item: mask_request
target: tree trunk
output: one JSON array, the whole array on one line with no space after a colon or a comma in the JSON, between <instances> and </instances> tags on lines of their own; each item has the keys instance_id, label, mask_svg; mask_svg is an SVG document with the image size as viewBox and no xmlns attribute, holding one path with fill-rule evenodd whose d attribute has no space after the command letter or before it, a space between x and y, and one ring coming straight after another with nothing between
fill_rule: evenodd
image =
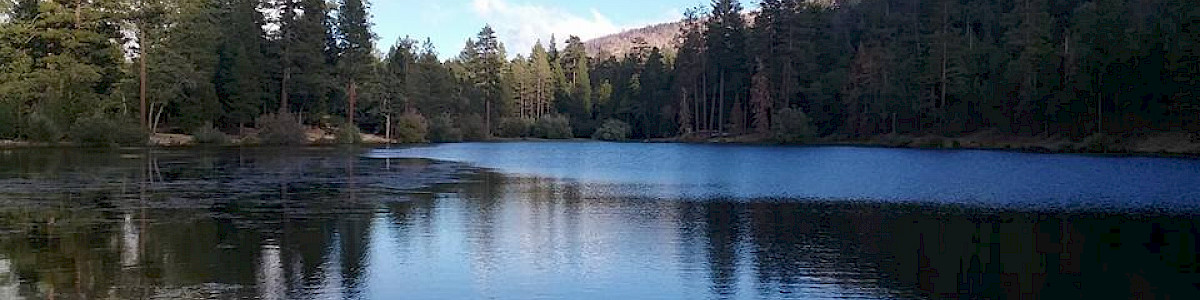
<instances>
[{"instance_id":1,"label":"tree trunk","mask_svg":"<svg viewBox=\"0 0 1200 300\"><path fill-rule=\"evenodd\" d=\"M162 114L164 113L166 104L165 103L160 105L158 110L154 115L153 121L151 127L151 132L149 133L153 134L157 132L158 130L158 126L161 120Z\"/></svg>"},{"instance_id":2,"label":"tree trunk","mask_svg":"<svg viewBox=\"0 0 1200 300\"><path fill-rule=\"evenodd\" d=\"M290 68L285 67L283 71L283 76L281 81L280 92L280 104L279 113L289 112L288 105L288 95L287 86L291 76L290 72Z\"/></svg>"},{"instance_id":3,"label":"tree trunk","mask_svg":"<svg viewBox=\"0 0 1200 300\"><path fill-rule=\"evenodd\" d=\"M140 54L139 63L139 97L140 103L139 118L140 124L143 129L147 129L148 124L147 97L147 56L148 49L145 31L145 27L141 27L141 36L139 39Z\"/></svg>"},{"instance_id":4,"label":"tree trunk","mask_svg":"<svg viewBox=\"0 0 1200 300\"><path fill-rule=\"evenodd\" d=\"M892 134L896 134L898 125L897 113L893 112L891 118L892 128L891 132Z\"/></svg>"},{"instance_id":5,"label":"tree trunk","mask_svg":"<svg viewBox=\"0 0 1200 300\"><path fill-rule=\"evenodd\" d=\"M702 93L703 103L701 108L703 115L703 121L701 129L706 131L710 129L711 123L711 98L708 92L709 84L707 76L707 71L704 71L702 82Z\"/></svg>"},{"instance_id":6,"label":"tree trunk","mask_svg":"<svg viewBox=\"0 0 1200 300\"><path fill-rule=\"evenodd\" d=\"M350 80L348 88L348 108L347 115L348 124L352 126L356 124L354 120L356 108L357 94L356 87L356 83L352 80Z\"/></svg>"},{"instance_id":7,"label":"tree trunk","mask_svg":"<svg viewBox=\"0 0 1200 300\"><path fill-rule=\"evenodd\" d=\"M491 101L485 98L485 137L490 137L491 135L491 124L490 120L491 116Z\"/></svg>"},{"instance_id":8,"label":"tree trunk","mask_svg":"<svg viewBox=\"0 0 1200 300\"><path fill-rule=\"evenodd\" d=\"M1097 99L1097 133L1101 133L1104 131L1103 126L1103 91L1098 88ZM1102 80L1102 76L1097 73L1097 81L1093 85L1100 85L1100 80Z\"/></svg>"},{"instance_id":9,"label":"tree trunk","mask_svg":"<svg viewBox=\"0 0 1200 300\"><path fill-rule=\"evenodd\" d=\"M948 3L944 3L943 8L942 49L941 78L940 108L942 109L941 115L938 119L939 127L945 132L945 116L948 115L946 99L947 91L947 76L948 54L947 35L948 37Z\"/></svg>"},{"instance_id":10,"label":"tree trunk","mask_svg":"<svg viewBox=\"0 0 1200 300\"><path fill-rule=\"evenodd\" d=\"M82 18L81 19L81 14L82 0L76 0L75 6L74 13L75 28L77 29L81 28Z\"/></svg>"},{"instance_id":11,"label":"tree trunk","mask_svg":"<svg viewBox=\"0 0 1200 300\"><path fill-rule=\"evenodd\" d=\"M723 114L724 103L725 97L725 75L723 71L720 80L720 89L719 94L718 104L716 112L717 126L717 131L720 133L724 133Z\"/></svg>"},{"instance_id":12,"label":"tree trunk","mask_svg":"<svg viewBox=\"0 0 1200 300\"><path fill-rule=\"evenodd\" d=\"M692 117L692 132L697 132L700 130L699 126L699 122L701 117L700 112L700 102L702 98L697 95L693 95L691 103L693 112ZM696 88L694 79L693 81L693 93L697 92L701 89Z\"/></svg>"}]
</instances>

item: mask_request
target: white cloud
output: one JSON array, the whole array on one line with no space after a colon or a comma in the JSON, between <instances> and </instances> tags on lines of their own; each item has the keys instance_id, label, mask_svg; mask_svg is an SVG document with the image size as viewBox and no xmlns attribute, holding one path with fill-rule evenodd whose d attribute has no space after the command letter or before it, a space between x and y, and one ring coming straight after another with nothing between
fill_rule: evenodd
<instances>
[{"instance_id":1,"label":"white cloud","mask_svg":"<svg viewBox=\"0 0 1200 300\"><path fill-rule=\"evenodd\" d=\"M551 34L557 36L562 47L561 42L571 35L579 36L584 40L618 32L625 28L613 23L610 19L594 9L590 10L590 16L580 16L559 8L533 4L510 3L504 0L473 0L472 7L477 16L492 26L510 54L517 53L527 53L537 41L541 40L543 45L547 44Z\"/></svg>"}]
</instances>

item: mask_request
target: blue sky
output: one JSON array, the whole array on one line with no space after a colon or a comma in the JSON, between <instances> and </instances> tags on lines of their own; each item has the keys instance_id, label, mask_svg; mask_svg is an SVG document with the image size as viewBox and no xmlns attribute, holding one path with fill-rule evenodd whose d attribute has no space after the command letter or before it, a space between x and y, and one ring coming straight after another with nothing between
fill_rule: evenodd
<instances>
[{"instance_id":1,"label":"blue sky","mask_svg":"<svg viewBox=\"0 0 1200 300\"><path fill-rule=\"evenodd\" d=\"M377 44L381 52L386 52L399 37L408 36L422 41L429 37L444 60L454 56L462 49L467 38L473 37L485 24L491 24L510 53L527 53L536 41L548 42L552 33L556 35L560 44L570 35L577 35L586 40L595 37L652 24L678 20L687 8L708 4L710 0L602 0L580 1L518 0L373 0L371 9L375 32L379 37ZM747 8L758 1L741 0Z\"/></svg>"}]
</instances>

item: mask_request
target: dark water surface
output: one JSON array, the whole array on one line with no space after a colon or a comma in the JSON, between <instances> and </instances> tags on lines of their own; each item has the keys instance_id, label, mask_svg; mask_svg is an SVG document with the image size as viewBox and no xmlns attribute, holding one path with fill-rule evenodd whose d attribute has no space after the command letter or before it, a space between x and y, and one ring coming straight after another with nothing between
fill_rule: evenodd
<instances>
[{"instance_id":1,"label":"dark water surface","mask_svg":"<svg viewBox=\"0 0 1200 300\"><path fill-rule=\"evenodd\" d=\"M509 143L505 144L463 144L389 150L311 149L129 150L0 149L0 299L705 299L942 298L1195 299L1200 296L1200 212L1200 160L1063 156L974 151L958 152L844 148L792 148L584 143Z\"/></svg>"}]
</instances>

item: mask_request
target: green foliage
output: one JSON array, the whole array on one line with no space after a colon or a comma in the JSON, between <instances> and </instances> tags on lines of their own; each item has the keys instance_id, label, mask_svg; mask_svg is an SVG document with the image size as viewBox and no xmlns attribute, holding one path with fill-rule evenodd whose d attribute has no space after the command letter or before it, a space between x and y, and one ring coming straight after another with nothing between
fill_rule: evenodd
<instances>
[{"instance_id":1,"label":"green foliage","mask_svg":"<svg viewBox=\"0 0 1200 300\"><path fill-rule=\"evenodd\" d=\"M69 135L72 141L85 146L110 146L114 145L131 146L145 146L148 140L148 134L137 124L131 121L122 121L122 118L116 118L106 115L96 115L82 118L81 118L72 126Z\"/></svg>"},{"instance_id":2,"label":"green foliage","mask_svg":"<svg viewBox=\"0 0 1200 300\"><path fill-rule=\"evenodd\" d=\"M28 117L27 127L25 129L25 136L34 141L54 143L63 140L64 134L60 126L52 120L40 114L33 114Z\"/></svg>"},{"instance_id":3,"label":"green foliage","mask_svg":"<svg viewBox=\"0 0 1200 300\"><path fill-rule=\"evenodd\" d=\"M561 61L562 68L566 70L564 74L571 94L568 100L566 112L575 120L586 118L590 118L592 113L592 92L591 72L589 66L589 57L587 56L586 47L582 41L578 36L571 36L567 41Z\"/></svg>"},{"instance_id":4,"label":"green foliage","mask_svg":"<svg viewBox=\"0 0 1200 300\"><path fill-rule=\"evenodd\" d=\"M129 118L116 118L115 121L111 121L113 125L113 143L123 146L144 146L148 145L150 136L148 132L141 127L137 122Z\"/></svg>"},{"instance_id":5,"label":"green foliage","mask_svg":"<svg viewBox=\"0 0 1200 300\"><path fill-rule=\"evenodd\" d=\"M679 49L659 49L636 39L623 56L589 57L583 40L571 36L562 52L537 45L513 62L490 26L479 31L453 60L443 63L429 41L403 38L382 61L376 55L367 0L301 0L145 1L130 5L109 1L72 2L22 0L0 25L0 138L26 138L53 141L94 129L72 125L98 123L93 114L134 115L138 110L138 63L146 56L148 101L164 109L164 128L195 128L210 119L221 129L250 125L264 112L298 112L310 120L348 113L350 82L358 89L355 114L362 130L381 132L385 114L410 109L430 113L428 138L436 141L483 140L497 129L500 136L571 137L598 133L602 120L619 119L629 123L626 138L662 137L695 131L733 133L752 128L764 135L776 127L792 129L779 135L782 140L800 141L823 135L857 139L894 133L907 136L957 136L983 131L1012 135L1061 135L1079 137L1095 134L1158 131L1196 131L1200 92L1197 20L1200 7L1183 0L1023 1L936 1L914 5L882 0L832 6L829 1L763 0L752 23L745 19L741 1L713 0L704 14L691 13L681 26ZM127 62L121 51L130 34L144 37ZM298 144L298 129L277 140L268 129L264 143ZM260 120L260 129L285 124L275 118ZM808 126L793 124L789 115L804 115ZM262 9L280 12L265 21ZM503 117L540 119L533 124ZM108 142L100 134L84 139ZM278 27L268 33L262 28L269 23Z\"/></svg>"},{"instance_id":6,"label":"green foliage","mask_svg":"<svg viewBox=\"0 0 1200 300\"><path fill-rule=\"evenodd\" d=\"M20 132L18 130L20 126L20 117L17 110L17 105L4 102L0 102L0 139L13 139L17 138Z\"/></svg>"},{"instance_id":7,"label":"green foliage","mask_svg":"<svg viewBox=\"0 0 1200 300\"><path fill-rule=\"evenodd\" d=\"M367 2L362 0L339 0L340 5L336 17L336 24L338 32L341 36L339 47L342 57L340 61L343 75L351 77L359 77L363 75L363 71L370 67L374 45L375 33L371 33Z\"/></svg>"},{"instance_id":8,"label":"green foliage","mask_svg":"<svg viewBox=\"0 0 1200 300\"><path fill-rule=\"evenodd\" d=\"M103 106L120 79L122 63L120 48L114 41L120 40L121 34L112 26L77 26L76 22L83 24L112 24L119 21L116 14L106 13L101 5L85 5L77 10L58 1L27 1L22 4L19 12L14 13L12 22L0 24L0 102L6 103L15 112L38 112L23 134L32 139L55 142L62 138L62 129L68 129L82 116L94 113Z\"/></svg>"},{"instance_id":9,"label":"green foliage","mask_svg":"<svg viewBox=\"0 0 1200 300\"><path fill-rule=\"evenodd\" d=\"M362 143L362 136L358 126L348 123L344 123L336 129L335 134L336 142L340 144L358 144Z\"/></svg>"},{"instance_id":10,"label":"green foliage","mask_svg":"<svg viewBox=\"0 0 1200 300\"><path fill-rule=\"evenodd\" d=\"M623 141L628 139L632 128L625 122L615 119L607 119L593 135L593 139L609 141Z\"/></svg>"},{"instance_id":11,"label":"green foliage","mask_svg":"<svg viewBox=\"0 0 1200 300\"><path fill-rule=\"evenodd\" d=\"M554 115L544 116L535 122L531 131L531 135L536 138L553 139L568 139L573 137L573 133L570 124L569 119L563 115L556 114Z\"/></svg>"},{"instance_id":12,"label":"green foliage","mask_svg":"<svg viewBox=\"0 0 1200 300\"><path fill-rule=\"evenodd\" d=\"M463 139L463 133L462 129L458 128L455 123L453 118L448 114L441 114L431 120L429 130L429 140L433 142L446 143L461 142Z\"/></svg>"},{"instance_id":13,"label":"green foliage","mask_svg":"<svg viewBox=\"0 0 1200 300\"><path fill-rule=\"evenodd\" d=\"M111 135L111 129L112 125L104 116L94 116L79 119L71 128L69 136L71 140L82 145L89 146L109 146L113 145L113 139Z\"/></svg>"},{"instance_id":14,"label":"green foliage","mask_svg":"<svg viewBox=\"0 0 1200 300\"><path fill-rule=\"evenodd\" d=\"M395 120L395 126L393 126L396 140L401 143L425 143L429 130L429 125L425 117L419 113L414 111L410 111L405 113Z\"/></svg>"},{"instance_id":15,"label":"green foliage","mask_svg":"<svg viewBox=\"0 0 1200 300\"><path fill-rule=\"evenodd\" d=\"M225 124L242 125L253 122L256 117L263 113L264 99L269 95L265 90L267 77L263 49L266 43L260 24L264 22L262 14L257 12L257 2L252 0L231 0L222 2L216 10L220 12L216 17L223 34L217 39L213 83L220 109L220 121Z\"/></svg>"},{"instance_id":16,"label":"green foliage","mask_svg":"<svg viewBox=\"0 0 1200 300\"><path fill-rule=\"evenodd\" d=\"M814 138L816 134L810 119L802 109L793 107L780 110L775 114L774 119L773 130L778 141L785 143L802 143Z\"/></svg>"},{"instance_id":17,"label":"green foliage","mask_svg":"<svg viewBox=\"0 0 1200 300\"><path fill-rule=\"evenodd\" d=\"M508 117L500 120L498 135L505 138L516 138L529 137L534 123L531 119L515 117Z\"/></svg>"},{"instance_id":18,"label":"green foliage","mask_svg":"<svg viewBox=\"0 0 1200 300\"><path fill-rule=\"evenodd\" d=\"M463 117L458 124L463 133L464 140L480 141L489 138L485 120L480 115L472 114Z\"/></svg>"},{"instance_id":19,"label":"green foliage","mask_svg":"<svg viewBox=\"0 0 1200 300\"><path fill-rule=\"evenodd\" d=\"M502 75L506 69L505 50L490 26L485 26L477 35L475 39L470 41L459 58L462 68L462 78L468 85L471 96L469 100L476 113L482 113L481 119L485 132L482 137L485 138L491 136L490 131L495 124L488 124L490 120L498 120L504 109L504 105L512 88ZM464 126L464 133L471 140L473 132Z\"/></svg>"},{"instance_id":20,"label":"green foliage","mask_svg":"<svg viewBox=\"0 0 1200 300\"><path fill-rule=\"evenodd\" d=\"M229 136L214 127L210 123L193 131L192 135L195 143L203 145L224 145L229 143Z\"/></svg>"},{"instance_id":21,"label":"green foliage","mask_svg":"<svg viewBox=\"0 0 1200 300\"><path fill-rule=\"evenodd\" d=\"M288 101L279 105L287 105L286 111L305 111L312 116L330 113L331 91L342 87L334 76L334 66L326 57L327 38L330 33L327 24L331 3L321 0L293 0L275 2L276 8L284 12L280 17L279 39L267 45L269 51L279 53L270 58L278 59L278 72L287 76L279 79L279 88L286 88ZM297 8L304 13L296 13ZM327 49L334 52L338 49Z\"/></svg>"},{"instance_id":22,"label":"green foliage","mask_svg":"<svg viewBox=\"0 0 1200 300\"><path fill-rule=\"evenodd\" d=\"M266 114L259 117L256 122L256 128L259 130L257 138L262 144L269 145L302 145L308 142L304 127L294 114L286 113Z\"/></svg>"}]
</instances>

